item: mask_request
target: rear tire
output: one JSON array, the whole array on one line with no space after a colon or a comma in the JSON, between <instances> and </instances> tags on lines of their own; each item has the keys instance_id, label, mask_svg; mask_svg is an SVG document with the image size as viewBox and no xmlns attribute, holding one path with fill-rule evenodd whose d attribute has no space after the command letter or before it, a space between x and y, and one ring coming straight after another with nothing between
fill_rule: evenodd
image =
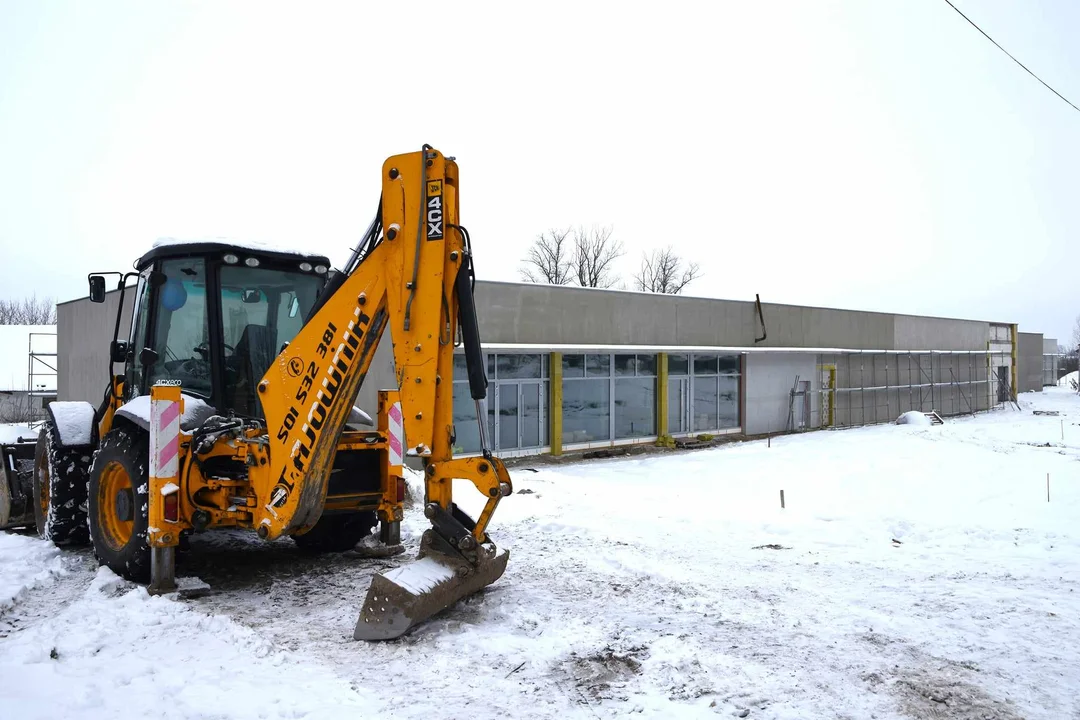
<instances>
[{"instance_id":1,"label":"rear tire","mask_svg":"<svg viewBox=\"0 0 1080 720\"><path fill-rule=\"evenodd\" d=\"M134 582L145 583L150 581L151 551L147 541L148 517L148 469L149 439L145 432L133 428L124 427L114 429L105 436L90 468L89 495L88 499L90 534L98 561L119 575Z\"/></svg>"},{"instance_id":2,"label":"rear tire","mask_svg":"<svg viewBox=\"0 0 1080 720\"><path fill-rule=\"evenodd\" d=\"M54 420L48 419L39 434L35 455L34 478L34 518L38 535L58 545L76 545L85 544L89 537L87 522L87 477L92 455L92 446L61 447Z\"/></svg>"},{"instance_id":3,"label":"rear tire","mask_svg":"<svg viewBox=\"0 0 1080 720\"><path fill-rule=\"evenodd\" d=\"M343 552L351 549L372 531L377 521L376 513L368 511L355 513L323 516L306 534L292 536L299 549L305 552L316 553Z\"/></svg>"}]
</instances>

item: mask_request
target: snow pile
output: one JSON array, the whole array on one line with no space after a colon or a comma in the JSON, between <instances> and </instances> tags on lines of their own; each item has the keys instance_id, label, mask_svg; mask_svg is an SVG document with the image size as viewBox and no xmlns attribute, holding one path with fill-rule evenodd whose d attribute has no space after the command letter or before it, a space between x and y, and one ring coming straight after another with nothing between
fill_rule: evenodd
<instances>
[{"instance_id":1,"label":"snow pile","mask_svg":"<svg viewBox=\"0 0 1080 720\"><path fill-rule=\"evenodd\" d=\"M183 411L180 424L182 430L188 431L199 426L217 412L214 408L201 399L182 393L183 405ZM144 429L149 431L151 412L151 401L149 395L142 395L134 398L119 408L116 414L132 421Z\"/></svg>"},{"instance_id":2,"label":"snow pile","mask_svg":"<svg viewBox=\"0 0 1080 720\"><path fill-rule=\"evenodd\" d=\"M14 606L24 594L54 576L63 572L58 550L55 546L37 539L0 531L0 613ZM0 691L0 701L2 701L2 691Z\"/></svg>"},{"instance_id":3,"label":"snow pile","mask_svg":"<svg viewBox=\"0 0 1080 720\"><path fill-rule=\"evenodd\" d=\"M94 409L90 403L83 401L60 401L50 404L50 412L55 422L62 443L66 446L89 445L92 440Z\"/></svg>"},{"instance_id":4,"label":"snow pile","mask_svg":"<svg viewBox=\"0 0 1080 720\"><path fill-rule=\"evenodd\" d=\"M18 442L21 437L24 440L35 440L38 434L38 430L32 429L25 425L0 423L0 444L12 444Z\"/></svg>"},{"instance_id":5,"label":"snow pile","mask_svg":"<svg viewBox=\"0 0 1080 720\"><path fill-rule=\"evenodd\" d=\"M371 701L338 677L331 668L296 661L290 654L276 650L267 639L223 616L208 615L169 598L150 597L144 588L130 585L105 568L100 568L87 589L66 607L58 608L52 618L16 633L0 643L0 677L4 677L3 716L27 720L68 717L90 720L132 717L193 718L300 718L359 717ZM0 565L0 573L7 576L9 568Z\"/></svg>"},{"instance_id":6,"label":"snow pile","mask_svg":"<svg viewBox=\"0 0 1080 720\"><path fill-rule=\"evenodd\" d=\"M325 255L316 251L307 250L263 240L230 238L224 237L199 237L185 238L163 237L157 239L151 246L155 248L183 245L216 243L228 245L257 252L274 252L294 255L308 258Z\"/></svg>"},{"instance_id":7,"label":"snow pile","mask_svg":"<svg viewBox=\"0 0 1080 720\"><path fill-rule=\"evenodd\" d=\"M1080 384L1080 371L1072 371L1061 378L1058 383L1058 386L1067 389L1076 390L1079 382Z\"/></svg>"},{"instance_id":8,"label":"snow pile","mask_svg":"<svg viewBox=\"0 0 1080 720\"><path fill-rule=\"evenodd\" d=\"M894 424L903 425L926 426L932 425L931 421L923 412L915 411L908 411L899 416Z\"/></svg>"},{"instance_id":9,"label":"snow pile","mask_svg":"<svg viewBox=\"0 0 1080 720\"><path fill-rule=\"evenodd\" d=\"M384 578L392 582L417 596L432 589L438 584L454 578L454 570L432 558L428 556L384 573Z\"/></svg>"}]
</instances>

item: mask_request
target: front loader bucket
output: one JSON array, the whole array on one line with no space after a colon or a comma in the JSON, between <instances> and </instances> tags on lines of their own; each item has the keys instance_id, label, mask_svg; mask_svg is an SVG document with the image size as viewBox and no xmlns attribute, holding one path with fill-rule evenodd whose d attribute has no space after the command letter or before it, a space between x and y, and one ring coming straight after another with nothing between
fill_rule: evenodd
<instances>
[{"instance_id":1,"label":"front loader bucket","mask_svg":"<svg viewBox=\"0 0 1080 720\"><path fill-rule=\"evenodd\" d=\"M501 577L507 565L509 554L507 550L492 550L488 552L483 548L478 551L475 564L460 555L429 551L414 562L374 576L372 580L354 632L354 640L385 640L397 638L453 604L493 583Z\"/></svg>"}]
</instances>

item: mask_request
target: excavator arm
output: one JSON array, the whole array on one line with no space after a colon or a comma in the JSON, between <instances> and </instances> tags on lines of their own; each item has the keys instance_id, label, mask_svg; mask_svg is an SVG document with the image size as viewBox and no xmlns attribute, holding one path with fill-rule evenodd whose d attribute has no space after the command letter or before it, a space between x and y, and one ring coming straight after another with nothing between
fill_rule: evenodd
<instances>
[{"instance_id":1,"label":"excavator arm","mask_svg":"<svg viewBox=\"0 0 1080 720\"><path fill-rule=\"evenodd\" d=\"M505 569L508 553L496 550L485 531L499 501L513 490L505 466L488 451L486 440L482 457L454 459L452 455L453 359L456 334L460 326L472 394L481 420L487 387L472 291L472 261L467 232L458 222L458 168L456 163L425 144L423 151L390 157L382 167L382 196L379 215L343 272L331 282L312 315L259 382L258 391L269 430L268 470L252 478L256 497L255 520L260 537L270 539L307 530L319 521L338 442L382 334L390 329L408 452L422 458L426 484L424 512L433 526L423 537L419 562L374 578L356 633L357 639L395 637L444 607L496 580ZM487 498L485 507L475 521L453 504L452 480L468 480Z\"/></svg>"}]
</instances>

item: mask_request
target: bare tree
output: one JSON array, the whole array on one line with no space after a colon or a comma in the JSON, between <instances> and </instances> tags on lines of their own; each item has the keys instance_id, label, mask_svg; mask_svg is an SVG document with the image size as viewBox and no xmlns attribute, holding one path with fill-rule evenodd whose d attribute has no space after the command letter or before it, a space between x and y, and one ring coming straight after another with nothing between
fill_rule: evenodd
<instances>
[{"instance_id":1,"label":"bare tree","mask_svg":"<svg viewBox=\"0 0 1080 720\"><path fill-rule=\"evenodd\" d=\"M56 324L56 313L55 304L52 299L47 297L39 300L35 295L19 300L0 300L0 325L47 325Z\"/></svg>"},{"instance_id":2,"label":"bare tree","mask_svg":"<svg viewBox=\"0 0 1080 720\"><path fill-rule=\"evenodd\" d=\"M1073 329L1072 333L1073 345L1074 350L1080 351L1080 316L1077 316Z\"/></svg>"},{"instance_id":3,"label":"bare tree","mask_svg":"<svg viewBox=\"0 0 1080 720\"><path fill-rule=\"evenodd\" d=\"M589 231L579 227L574 236L574 264L573 273L578 285L583 287L608 288L618 283L618 278L614 273L613 262L624 253L622 241L612 239L612 227L594 227Z\"/></svg>"},{"instance_id":4,"label":"bare tree","mask_svg":"<svg viewBox=\"0 0 1080 720\"><path fill-rule=\"evenodd\" d=\"M539 235L534 241L525 260L525 267L520 270L521 277L530 282L564 285L572 281L572 249L569 240L571 228L553 229Z\"/></svg>"},{"instance_id":5,"label":"bare tree","mask_svg":"<svg viewBox=\"0 0 1080 720\"><path fill-rule=\"evenodd\" d=\"M685 262L669 247L662 249L654 249L650 254L643 254L641 269L634 277L636 288L642 291L667 294L680 294L689 283L700 276L700 266L695 262L689 261Z\"/></svg>"}]
</instances>

